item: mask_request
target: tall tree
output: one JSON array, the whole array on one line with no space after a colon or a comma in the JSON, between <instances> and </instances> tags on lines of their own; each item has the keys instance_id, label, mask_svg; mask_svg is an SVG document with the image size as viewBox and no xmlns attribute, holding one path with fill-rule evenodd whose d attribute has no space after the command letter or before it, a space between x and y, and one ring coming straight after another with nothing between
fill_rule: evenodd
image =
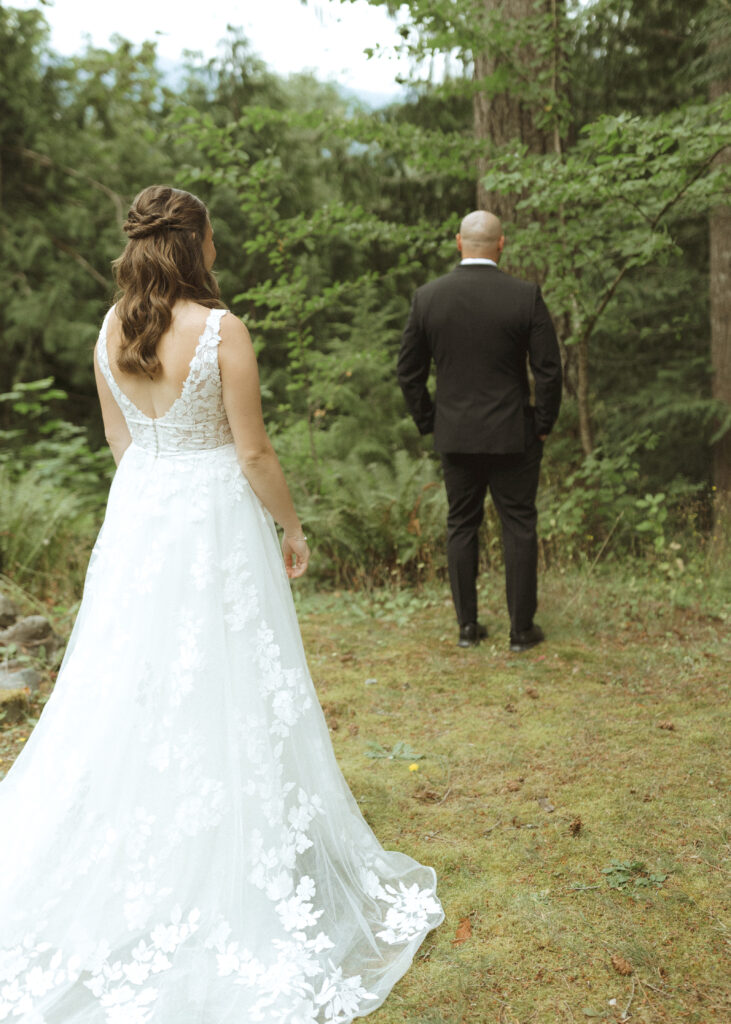
<instances>
[{"instance_id":1,"label":"tall tree","mask_svg":"<svg viewBox=\"0 0 731 1024\"><path fill-rule=\"evenodd\" d=\"M159 141L170 95L162 85L153 43L137 48L118 38L112 52L89 47L81 55L63 59L49 49L47 28L40 13L0 8L0 53L7 72L0 85L0 157L3 173L0 207L0 284L3 343L0 358L0 391L17 381L53 375L60 386L75 395L79 419L96 410L90 354L100 320L114 293L110 264L122 244L121 226L129 200L144 184L167 178L172 165Z\"/></svg>"},{"instance_id":2,"label":"tall tree","mask_svg":"<svg viewBox=\"0 0 731 1024\"><path fill-rule=\"evenodd\" d=\"M713 210L710 217L710 309L712 388L713 397L728 410L714 445L714 480L715 492L714 513L718 534L731 529L731 428L728 424L728 413L731 409L731 205L724 203ZM710 97L712 101L731 92L730 56L729 7L727 0L719 0L713 5L710 19L711 33L709 45ZM731 165L731 144L718 156L718 162L726 166Z\"/></svg>"},{"instance_id":3,"label":"tall tree","mask_svg":"<svg viewBox=\"0 0 731 1024\"><path fill-rule=\"evenodd\" d=\"M565 79L565 58L562 42L566 35L563 25L565 14L563 0L481 0L473 45L474 87L474 133L484 149L478 159L477 206L491 210L508 222L514 222L519 193L496 193L485 188L484 177L490 167L490 151L509 145L519 145L528 154L560 153L562 147L560 130L561 86Z\"/></svg>"}]
</instances>

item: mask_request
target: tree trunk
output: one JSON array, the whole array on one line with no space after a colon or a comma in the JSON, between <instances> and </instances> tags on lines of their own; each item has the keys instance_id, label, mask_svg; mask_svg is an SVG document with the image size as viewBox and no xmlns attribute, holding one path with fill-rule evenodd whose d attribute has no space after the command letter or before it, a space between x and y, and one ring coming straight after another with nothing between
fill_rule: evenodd
<instances>
[{"instance_id":1,"label":"tree trunk","mask_svg":"<svg viewBox=\"0 0 731 1024\"><path fill-rule=\"evenodd\" d=\"M729 327L731 320L731 205L715 209L710 219L710 305L712 384L712 394L715 399L731 405L731 339ZM731 510L731 429L719 438L714 447L714 478L717 512L723 507L727 513ZM731 147L725 151L725 162L731 161Z\"/></svg>"},{"instance_id":2,"label":"tree trunk","mask_svg":"<svg viewBox=\"0 0 731 1024\"><path fill-rule=\"evenodd\" d=\"M731 206L727 204L714 209L710 218L710 278L709 282L712 382L712 397L731 405L731 341L729 325L731 321ZM717 540L730 539L731 527L731 429L715 442L713 471L715 491L714 508L714 535ZM731 77L725 72L713 80L710 87L710 100L715 100L731 89ZM717 37L709 49L712 60L715 52L725 53L724 41ZM731 147L727 147L717 160L726 163L731 162Z\"/></svg>"},{"instance_id":3,"label":"tree trunk","mask_svg":"<svg viewBox=\"0 0 731 1024\"><path fill-rule=\"evenodd\" d=\"M491 96L484 83L502 66L500 58L488 49L474 56L474 82L484 84L475 93L473 104L475 138L485 140L486 150L491 143L497 147L516 140L526 145L531 153L546 153L552 144L546 133L536 127L534 113L521 98L521 84L519 80L512 82L506 91ZM513 222L515 215L515 206L518 196L488 192L481 183L490 164L487 153L478 160L477 207L492 211L504 221ZM499 10L503 19L514 24L523 24L536 13L535 0L483 0L485 18L489 17ZM526 44L512 58L521 73L529 75L536 58ZM547 13L558 0L542 0Z\"/></svg>"},{"instance_id":4,"label":"tree trunk","mask_svg":"<svg viewBox=\"0 0 731 1024\"><path fill-rule=\"evenodd\" d=\"M580 441L584 454L589 455L593 450L593 433L590 414L589 377L589 360L588 341L587 337L582 337L577 343L578 356L577 361L577 384L576 393L578 412Z\"/></svg>"},{"instance_id":5,"label":"tree trunk","mask_svg":"<svg viewBox=\"0 0 731 1024\"><path fill-rule=\"evenodd\" d=\"M515 141L523 144L533 154L562 153L558 121L551 131L536 127L535 110L520 97L525 80L535 77L538 59L527 41L507 58L508 63L514 63L514 73L509 76L510 85L505 91L492 95L489 87L489 80L501 67L501 58L488 48L474 56L474 77L477 87L473 102L473 119L475 138L484 141L484 151L477 164L477 208L490 210L507 223L515 221L516 205L521 195L490 192L481 183L490 163L489 151L492 146L499 147ZM580 436L583 450L588 455L593 447L590 407L588 342L583 340L575 353L564 345L561 336L578 332L580 324L570 324L567 316L557 323L568 393L576 396L579 409ZM527 0L482 0L485 19L489 18L499 11L503 19L517 25L525 25L529 19L546 16L546 31L553 31L556 42L552 58L552 87L555 94L559 87L559 64L562 59L558 41L559 20L565 16L564 0ZM527 274L540 282L541 275L527 267Z\"/></svg>"}]
</instances>

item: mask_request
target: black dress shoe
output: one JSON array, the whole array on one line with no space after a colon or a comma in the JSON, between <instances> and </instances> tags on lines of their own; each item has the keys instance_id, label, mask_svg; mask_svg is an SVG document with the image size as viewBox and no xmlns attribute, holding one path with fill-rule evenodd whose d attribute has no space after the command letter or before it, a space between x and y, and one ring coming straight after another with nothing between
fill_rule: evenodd
<instances>
[{"instance_id":1,"label":"black dress shoe","mask_svg":"<svg viewBox=\"0 0 731 1024\"><path fill-rule=\"evenodd\" d=\"M488 634L487 628L483 624L477 623L469 623L460 627L458 643L459 647L465 648L477 646L481 639L485 639Z\"/></svg>"},{"instance_id":2,"label":"black dress shoe","mask_svg":"<svg viewBox=\"0 0 731 1024\"><path fill-rule=\"evenodd\" d=\"M517 653L525 651L541 643L545 638L544 634L540 626L533 624L529 629L521 631L515 633L511 633L510 640L510 651Z\"/></svg>"}]
</instances>

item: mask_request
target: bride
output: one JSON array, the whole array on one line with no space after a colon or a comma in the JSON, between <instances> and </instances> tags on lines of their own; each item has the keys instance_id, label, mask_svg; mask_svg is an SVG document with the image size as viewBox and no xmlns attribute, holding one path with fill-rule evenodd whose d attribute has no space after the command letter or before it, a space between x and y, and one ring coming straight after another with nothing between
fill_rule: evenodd
<instances>
[{"instance_id":1,"label":"bride","mask_svg":"<svg viewBox=\"0 0 731 1024\"><path fill-rule=\"evenodd\" d=\"M137 195L125 224L129 243L115 265L121 296L104 320L95 352L95 369L107 437L117 464L103 526L91 558L81 606L52 697L21 756L0 787L0 1021L29 1024L345 1024L376 1009L408 967L425 935L443 919L433 871L401 853L384 851L363 819L337 767L306 663L287 579L302 576L311 557L283 475L263 425L255 356L246 327L223 307L211 269L216 255L206 208L193 194L155 185ZM284 531L281 552L274 522Z\"/></svg>"}]
</instances>

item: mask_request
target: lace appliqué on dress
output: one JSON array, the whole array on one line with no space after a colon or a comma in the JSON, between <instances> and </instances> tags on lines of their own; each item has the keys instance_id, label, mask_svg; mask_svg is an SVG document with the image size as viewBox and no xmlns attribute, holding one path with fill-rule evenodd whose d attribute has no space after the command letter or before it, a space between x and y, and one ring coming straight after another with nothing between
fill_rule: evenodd
<instances>
[{"instance_id":1,"label":"lace appliqu\u00e9 on dress","mask_svg":"<svg viewBox=\"0 0 731 1024\"><path fill-rule=\"evenodd\" d=\"M232 443L233 439L223 404L217 349L220 342L220 323L227 310L213 308L208 316L189 368L189 372L178 398L163 416L155 418L148 417L138 409L120 388L110 368L106 336L108 323L112 310L105 317L97 347L99 366L126 419L133 442L143 448L158 453L186 452L212 449Z\"/></svg>"}]
</instances>

